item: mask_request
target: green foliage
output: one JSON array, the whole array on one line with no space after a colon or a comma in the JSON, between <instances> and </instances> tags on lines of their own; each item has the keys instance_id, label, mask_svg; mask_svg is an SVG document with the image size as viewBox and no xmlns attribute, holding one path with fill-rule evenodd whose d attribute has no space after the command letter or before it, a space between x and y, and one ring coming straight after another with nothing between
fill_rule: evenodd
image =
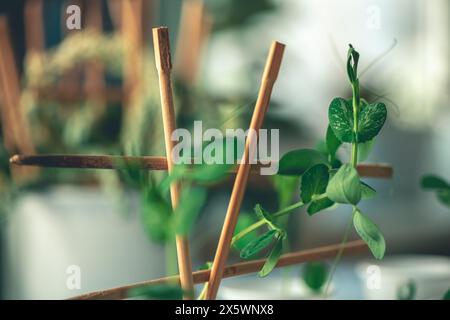
<instances>
[{"instance_id":1,"label":"green foliage","mask_svg":"<svg viewBox=\"0 0 450 320\"><path fill-rule=\"evenodd\" d=\"M377 259L382 259L384 256L386 247L384 238L376 224L374 223L365 215L357 208L354 208L353 219L353 223L356 230L359 235L367 244L373 255Z\"/></svg>"},{"instance_id":2,"label":"green foliage","mask_svg":"<svg viewBox=\"0 0 450 320\"><path fill-rule=\"evenodd\" d=\"M421 185L424 190L431 191L435 192L436 196L441 203L446 206L450 208L450 185L443 179L439 177L432 175L427 175L422 178Z\"/></svg>"},{"instance_id":3,"label":"green foliage","mask_svg":"<svg viewBox=\"0 0 450 320\"><path fill-rule=\"evenodd\" d=\"M361 111L359 117L359 121L358 142L363 143L371 140L377 136L384 124L386 120L387 116L387 109L384 103L378 103L368 104L362 103Z\"/></svg>"},{"instance_id":4,"label":"green foliage","mask_svg":"<svg viewBox=\"0 0 450 320\"><path fill-rule=\"evenodd\" d=\"M268 247L273 241L275 237L279 232L273 229L268 231L254 240L250 242L241 250L240 254L241 258L246 259L252 258L254 256L261 251Z\"/></svg>"},{"instance_id":5,"label":"green foliage","mask_svg":"<svg viewBox=\"0 0 450 320\"><path fill-rule=\"evenodd\" d=\"M276 236L275 234L276 241L265 263L262 268L258 274L261 277L265 277L274 269L277 264L279 259L282 254L283 250L283 240L285 236L285 232L277 232Z\"/></svg>"},{"instance_id":6,"label":"green foliage","mask_svg":"<svg viewBox=\"0 0 450 320\"><path fill-rule=\"evenodd\" d=\"M450 289L444 294L443 299L444 300L450 300Z\"/></svg>"},{"instance_id":7,"label":"green foliage","mask_svg":"<svg viewBox=\"0 0 450 320\"><path fill-rule=\"evenodd\" d=\"M378 135L386 120L387 116L387 110L384 103L379 103L369 104L361 103L361 111L357 118L358 118L358 132L353 132L354 126L354 118L352 100L346 100L342 98L336 98L332 100L329 109L329 117L330 125L337 138L342 142L352 143L353 142L365 143L371 140ZM358 140L355 139L357 134Z\"/></svg>"},{"instance_id":8,"label":"green foliage","mask_svg":"<svg viewBox=\"0 0 450 320\"><path fill-rule=\"evenodd\" d=\"M331 103L329 107L328 115L331 129L332 129L335 135L341 142L345 142L350 143L354 141L353 124L353 115L352 104L351 100L346 100L342 98L334 98Z\"/></svg>"},{"instance_id":9,"label":"green foliage","mask_svg":"<svg viewBox=\"0 0 450 320\"><path fill-rule=\"evenodd\" d=\"M302 269L302 278L306 285L314 292L319 293L322 289L325 284L329 274L328 265L324 263L320 262L311 262L305 264Z\"/></svg>"},{"instance_id":10,"label":"green foliage","mask_svg":"<svg viewBox=\"0 0 450 320\"><path fill-rule=\"evenodd\" d=\"M277 236L286 236L286 232L272 221L277 218L292 213L295 209L308 205L307 213L311 215L337 204L349 204L353 206L353 224L358 234L368 245L374 256L380 260L384 255L385 249L384 238L377 226L355 206L362 200L373 198L376 194L376 190L361 180L356 169L358 162L367 158L375 142L375 138L383 127L387 117L387 109L383 103L368 103L360 97L358 73L359 53L350 45L348 52L347 65L347 73L352 89L352 99L335 98L331 101L328 112L329 123L324 141L318 144L317 150L307 149L300 149L291 151L283 155L279 163L279 175L296 178L300 185L300 196L302 201L290 205L286 205L274 214L270 214L257 205L255 210L260 220L256 222L239 233L238 238L263 226L267 226L272 232L276 230L281 232ZM260 247L266 248L271 243L275 234L270 231L251 243L247 249L255 247L260 251ZM337 152L343 143L351 143L351 163L343 164L337 156ZM279 194L283 194L283 200L292 198L291 189L297 185L293 182L283 190L283 180L277 177L275 185ZM446 194L441 187L438 192L442 200L446 200ZM272 257L272 265L277 255L275 250Z\"/></svg>"},{"instance_id":11,"label":"green foliage","mask_svg":"<svg viewBox=\"0 0 450 320\"><path fill-rule=\"evenodd\" d=\"M396 295L397 295L397 300L414 300L416 296L417 289L417 285L414 281L410 279L410 280L403 284L398 287Z\"/></svg>"},{"instance_id":12,"label":"green foliage","mask_svg":"<svg viewBox=\"0 0 450 320\"><path fill-rule=\"evenodd\" d=\"M150 239L159 242L165 242L171 239L173 235L172 206L165 197L161 194L157 188L145 188L142 194L142 203L141 207L142 215L142 221L145 229Z\"/></svg>"},{"instance_id":13,"label":"green foliage","mask_svg":"<svg viewBox=\"0 0 450 320\"><path fill-rule=\"evenodd\" d=\"M244 212L239 215L238 221L235 230L234 235L240 234L239 233L252 225L257 221L253 215L249 213ZM248 233L243 237L239 239L233 243L233 247L240 251L241 250L250 242L255 240L258 236L257 232L253 231Z\"/></svg>"},{"instance_id":14,"label":"green foliage","mask_svg":"<svg viewBox=\"0 0 450 320\"><path fill-rule=\"evenodd\" d=\"M305 204L310 203L310 204L307 210L308 214L312 215L335 204L327 197L323 197L326 191L328 185L329 175L329 168L325 165L319 164L312 167L305 172L302 177L301 182L301 199Z\"/></svg>"},{"instance_id":15,"label":"green foliage","mask_svg":"<svg viewBox=\"0 0 450 320\"><path fill-rule=\"evenodd\" d=\"M336 203L350 204L357 205L361 199L361 186L359 176L355 168L348 164L345 164L339 169L335 175L331 178L326 190L327 197Z\"/></svg>"},{"instance_id":16,"label":"green foliage","mask_svg":"<svg viewBox=\"0 0 450 320\"><path fill-rule=\"evenodd\" d=\"M274 218L268 211L264 210L260 204L257 204L254 209L255 212L257 216L261 220L265 221L265 222L271 230L276 230L280 232L284 231L283 230L277 223Z\"/></svg>"},{"instance_id":17,"label":"green foliage","mask_svg":"<svg viewBox=\"0 0 450 320\"><path fill-rule=\"evenodd\" d=\"M376 190L367 184L361 181L361 186L360 184L361 192L361 199L370 199L376 196Z\"/></svg>"},{"instance_id":18,"label":"green foliage","mask_svg":"<svg viewBox=\"0 0 450 320\"><path fill-rule=\"evenodd\" d=\"M318 151L313 149L297 149L289 152L283 155L279 163L279 169L278 174L285 175L291 175L300 176L307 170L311 167L315 165L320 163L327 164L328 162L325 156Z\"/></svg>"},{"instance_id":19,"label":"green foliage","mask_svg":"<svg viewBox=\"0 0 450 320\"><path fill-rule=\"evenodd\" d=\"M197 218L201 210L206 199L207 193L205 189L197 187L189 187L182 190L182 192L179 205L176 208L174 213L175 225L175 229L177 234L184 235L188 234Z\"/></svg>"}]
</instances>

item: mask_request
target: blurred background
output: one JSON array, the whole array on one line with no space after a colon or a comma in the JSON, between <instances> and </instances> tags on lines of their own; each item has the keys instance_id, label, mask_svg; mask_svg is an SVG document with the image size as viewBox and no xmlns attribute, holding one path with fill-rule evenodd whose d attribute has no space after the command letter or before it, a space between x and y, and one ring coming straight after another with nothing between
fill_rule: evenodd
<instances>
[{"instance_id":1,"label":"blurred background","mask_svg":"<svg viewBox=\"0 0 450 320\"><path fill-rule=\"evenodd\" d=\"M9 158L15 154L91 154L164 155L164 149L157 76L154 64L151 28L162 25L169 26L172 47L175 100L178 127L191 128L194 120L203 120L204 126L218 128L247 128L259 87L259 81L271 40L277 40L288 45L264 127L280 129L281 154L293 148L314 147L326 133L328 106L333 97L351 97L351 89L346 80L345 62L348 43L352 43L361 55L360 63L362 94L368 100L381 100L388 106L388 119L367 162L389 163L394 169L393 180L372 179L370 183L379 191L376 199L364 203L364 208L378 224L385 235L388 254L428 254L450 256L450 210L420 188L421 177L432 172L450 180L450 3L445 0L341 0L245 0L24 0L12 1L0 0L0 247L0 297L7 299L60 299L92 291L164 276L172 258L163 244L147 233L141 222L138 191L131 189L117 171L110 170L52 169L9 166ZM292 217L289 236L292 251L339 242L351 211L347 207L309 217L302 211ZM195 269L213 258L231 190L229 183L210 190L207 202L191 235L192 258ZM358 260L345 260L339 267L335 285L336 298L365 298L354 268ZM255 203L260 202L270 210L276 210L279 201L271 182L250 181L242 213L251 212ZM80 266L82 288L72 291L66 286L67 268L72 265ZM68 21L74 14L66 9L73 4L80 8L81 28L70 30ZM264 284L282 275L275 273L271 280L258 280ZM234 286L232 279L223 285ZM292 273L297 274L300 267L294 267ZM235 253L229 261L239 259Z\"/></svg>"}]
</instances>

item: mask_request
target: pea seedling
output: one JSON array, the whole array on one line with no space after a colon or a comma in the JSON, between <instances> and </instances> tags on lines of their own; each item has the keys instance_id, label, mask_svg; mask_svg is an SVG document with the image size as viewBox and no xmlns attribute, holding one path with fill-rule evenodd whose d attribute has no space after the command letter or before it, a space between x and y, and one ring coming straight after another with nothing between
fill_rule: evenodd
<instances>
[{"instance_id":1,"label":"pea seedling","mask_svg":"<svg viewBox=\"0 0 450 320\"><path fill-rule=\"evenodd\" d=\"M355 230L366 243L375 258L382 259L385 253L385 239L377 226L358 206L361 200L374 197L376 192L373 188L361 180L357 170L358 161L362 157L358 156L359 150L366 149L367 145L371 145L383 126L387 117L387 110L384 103L369 103L360 97L360 89L357 69L359 60L359 53L350 45L348 53L346 70L352 90L352 98L348 100L343 98L335 98L331 101L328 112L329 124L326 134L325 145L321 150L309 149L301 149L288 152L280 159L278 175L296 177L300 188L300 196L301 200L285 207L274 213L269 213L259 203L255 207L255 212L259 220L234 236L233 243L237 242L249 233L261 227L267 227L268 231L248 243L240 252L241 257L245 259L253 257L264 250L268 251L267 261L259 273L261 277L266 276L272 271L283 251L283 241L287 236L287 232L277 220L281 217L291 214L298 208L307 207L307 213L311 216L336 204L344 204L352 206L352 219ZM345 143L351 144L350 162L342 164L337 154L338 149ZM347 230L343 242L346 242L348 234Z\"/></svg>"}]
</instances>

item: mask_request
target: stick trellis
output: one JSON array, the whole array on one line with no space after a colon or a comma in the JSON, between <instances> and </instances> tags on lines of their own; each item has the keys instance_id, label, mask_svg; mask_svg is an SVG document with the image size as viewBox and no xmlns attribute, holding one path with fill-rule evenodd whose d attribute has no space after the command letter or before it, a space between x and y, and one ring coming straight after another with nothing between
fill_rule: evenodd
<instances>
[{"instance_id":1,"label":"stick trellis","mask_svg":"<svg viewBox=\"0 0 450 320\"><path fill-rule=\"evenodd\" d=\"M123 299L127 297L127 292L131 289L144 286L169 283L179 283L186 290L192 290L193 284L208 283L207 299L215 299L222 278L226 278L258 272L265 263L265 259L243 262L226 266L231 239L237 219L249 175L256 173L260 165L250 166L249 161L243 161L233 172L236 176L230 203L212 269L192 272L191 262L189 256L189 247L186 238L179 238L178 255L180 270L180 275L151 280L110 289L92 292L71 299ZM9 160L13 165L61 168L100 169L117 169L116 163L126 163L136 165L143 170L170 170L172 166L170 134L175 128L173 105L170 81L170 53L168 43L168 32L166 28L154 28L154 35L156 63L160 79L161 98L164 118L167 156L148 156L140 157L97 155L37 155L29 154L15 155ZM274 41L270 50L250 128L257 130L262 126L263 120L268 107L271 92L280 67L284 45ZM278 261L276 268L308 262L332 258L340 251L347 255L352 254L363 254L369 252L366 245L361 239L344 245L336 244L285 254ZM389 165L381 164L359 164L358 169L359 174L364 177L379 178L392 178L393 171ZM171 189L172 205L176 206L179 186L173 185ZM251 154L249 147L251 141L247 140L244 152L244 160L250 158Z\"/></svg>"}]
</instances>

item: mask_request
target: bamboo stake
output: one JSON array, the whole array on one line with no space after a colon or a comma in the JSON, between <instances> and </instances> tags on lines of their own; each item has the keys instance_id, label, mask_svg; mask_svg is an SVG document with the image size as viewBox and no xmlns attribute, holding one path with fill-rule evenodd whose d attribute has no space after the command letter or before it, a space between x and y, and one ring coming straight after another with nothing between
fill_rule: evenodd
<instances>
[{"instance_id":1,"label":"bamboo stake","mask_svg":"<svg viewBox=\"0 0 450 320\"><path fill-rule=\"evenodd\" d=\"M0 19L0 81L2 96L2 112L3 130L6 130L5 135L12 141L8 141L8 148L10 152L15 148L23 153L34 153L34 148L28 128L24 117L20 109L20 83L10 39L7 18L3 16Z\"/></svg>"},{"instance_id":2,"label":"bamboo stake","mask_svg":"<svg viewBox=\"0 0 450 320\"><path fill-rule=\"evenodd\" d=\"M99 115L103 113L105 108L105 83L103 65L98 61L89 61L84 69L85 76L84 89L88 100L93 102L96 106L96 114ZM88 30L101 34L103 28L102 21L103 18L102 13L102 1L88 1L86 4L86 14L85 23Z\"/></svg>"},{"instance_id":3,"label":"bamboo stake","mask_svg":"<svg viewBox=\"0 0 450 320\"><path fill-rule=\"evenodd\" d=\"M27 0L25 4L25 8L24 12L26 45L27 51L27 55L37 54L42 53L45 47L43 17L43 0Z\"/></svg>"},{"instance_id":4,"label":"bamboo stake","mask_svg":"<svg viewBox=\"0 0 450 320\"><path fill-rule=\"evenodd\" d=\"M188 0L183 1L180 25L177 39L176 54L174 70L175 75L182 80L185 84L190 86L195 83L197 76L202 47L208 36L210 24L210 19L205 12L204 4L203 0Z\"/></svg>"},{"instance_id":5,"label":"bamboo stake","mask_svg":"<svg viewBox=\"0 0 450 320\"><path fill-rule=\"evenodd\" d=\"M174 165L174 160L172 156L172 151L174 147L174 142L171 137L176 128L171 79L171 61L168 29L164 27L153 29L153 38L155 55L156 67L158 71L164 132L168 170L170 174ZM186 237L176 236L176 242L178 259L178 263L182 288L186 294L183 298L188 299L193 298L193 288L192 269L190 257L188 240ZM170 192L171 194L172 207L176 208L179 202L180 190L179 183L171 184Z\"/></svg>"},{"instance_id":6,"label":"bamboo stake","mask_svg":"<svg viewBox=\"0 0 450 320\"><path fill-rule=\"evenodd\" d=\"M122 156L98 155L15 155L10 158L10 163L17 165L28 166L33 166L53 168L79 168L102 169L118 169L117 164L124 163L134 165L144 170L154 170L167 171L167 158L162 156L146 156L142 157ZM361 177L378 178L391 178L393 175L393 170L391 166L384 164L358 164L357 170ZM251 169L251 173L258 173L261 167L270 166L270 164L261 165L256 163ZM235 168L231 171L235 172L238 168Z\"/></svg>"},{"instance_id":7,"label":"bamboo stake","mask_svg":"<svg viewBox=\"0 0 450 320\"><path fill-rule=\"evenodd\" d=\"M333 258L341 248L341 244L335 244L311 249L299 251L282 255L277 263L276 268L284 267L308 262L317 261ZM179 283L179 275L151 280L106 290L101 290L70 298L74 300L114 299L123 299L127 298L127 292L132 289L145 286L154 285L159 285L171 283ZM223 277L226 278L254 273L259 271L265 263L265 259L261 259L230 265L224 268ZM362 240L358 240L347 243L343 247L343 253L346 255L366 253L368 250L367 246ZM195 284L200 284L208 281L210 274L210 270L201 270L193 273L193 280Z\"/></svg>"},{"instance_id":8,"label":"bamboo stake","mask_svg":"<svg viewBox=\"0 0 450 320\"><path fill-rule=\"evenodd\" d=\"M273 42L266 64L257 101L250 125L250 133L256 134L249 134L245 146L243 157L237 173L224 223L212 267L206 295L206 299L215 299L221 280L229 252L232 238L240 210L241 204L243 199L250 170L250 159L253 159L255 146L258 138L258 132L262 125L266 111L267 111L272 90L275 82L278 75L285 46L277 42Z\"/></svg>"}]
</instances>

